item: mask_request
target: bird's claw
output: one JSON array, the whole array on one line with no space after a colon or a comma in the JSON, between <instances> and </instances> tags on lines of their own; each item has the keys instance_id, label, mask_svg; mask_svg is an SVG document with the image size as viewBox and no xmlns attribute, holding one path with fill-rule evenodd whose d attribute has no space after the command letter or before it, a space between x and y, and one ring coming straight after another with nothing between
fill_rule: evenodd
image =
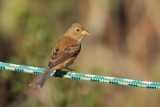
<instances>
[{"instance_id":1,"label":"bird's claw","mask_svg":"<svg viewBox=\"0 0 160 107\"><path fill-rule=\"evenodd\" d=\"M71 71L67 73L70 75L72 74L70 73L75 73L75 71Z\"/></svg>"}]
</instances>

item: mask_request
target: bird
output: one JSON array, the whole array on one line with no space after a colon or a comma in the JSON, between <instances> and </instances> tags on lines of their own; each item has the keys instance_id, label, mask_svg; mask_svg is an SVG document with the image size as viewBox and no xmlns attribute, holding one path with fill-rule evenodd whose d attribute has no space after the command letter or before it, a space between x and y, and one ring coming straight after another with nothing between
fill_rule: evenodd
<instances>
[{"instance_id":1,"label":"bird","mask_svg":"<svg viewBox=\"0 0 160 107\"><path fill-rule=\"evenodd\" d=\"M53 47L53 48L50 54L48 65L45 70L42 74L37 76L34 80L30 82L29 86L33 87L33 88L37 87L42 88L46 82L47 80L51 75L54 70L56 70L56 73L58 70L62 70L60 69L65 68L71 71L72 72L73 70L67 67L72 64L73 64L75 59L78 55L80 53L81 47L81 42L84 36L90 35L89 34L89 32L79 24L77 23L73 23L70 28L65 32L64 36L61 37Z\"/></svg>"}]
</instances>

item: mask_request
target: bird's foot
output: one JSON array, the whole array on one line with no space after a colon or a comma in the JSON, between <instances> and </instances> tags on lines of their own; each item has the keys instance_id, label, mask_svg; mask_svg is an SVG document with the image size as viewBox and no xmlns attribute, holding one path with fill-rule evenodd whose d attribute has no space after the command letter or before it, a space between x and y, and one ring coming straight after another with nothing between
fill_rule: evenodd
<instances>
[{"instance_id":1,"label":"bird's foot","mask_svg":"<svg viewBox=\"0 0 160 107\"><path fill-rule=\"evenodd\" d=\"M71 75L73 73L75 73L75 71L69 71L68 74Z\"/></svg>"}]
</instances>

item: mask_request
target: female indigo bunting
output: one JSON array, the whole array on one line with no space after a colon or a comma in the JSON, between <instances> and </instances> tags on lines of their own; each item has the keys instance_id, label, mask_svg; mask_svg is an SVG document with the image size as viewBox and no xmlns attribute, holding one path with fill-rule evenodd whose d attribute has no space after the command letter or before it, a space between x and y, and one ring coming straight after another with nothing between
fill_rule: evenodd
<instances>
[{"instance_id":1,"label":"female indigo bunting","mask_svg":"<svg viewBox=\"0 0 160 107\"><path fill-rule=\"evenodd\" d=\"M89 35L88 31L83 28L80 24L76 23L74 24L72 24L72 25L66 32L62 38L56 43L51 52L49 60L48 66L44 72L40 75L35 78L29 85L29 86L36 87L43 87L43 86L47 80L51 75L54 70L59 70L63 68L65 68L70 70L72 70L66 67L71 64L72 64L75 59L79 53L81 49L81 42L82 38L86 35Z\"/></svg>"}]
</instances>

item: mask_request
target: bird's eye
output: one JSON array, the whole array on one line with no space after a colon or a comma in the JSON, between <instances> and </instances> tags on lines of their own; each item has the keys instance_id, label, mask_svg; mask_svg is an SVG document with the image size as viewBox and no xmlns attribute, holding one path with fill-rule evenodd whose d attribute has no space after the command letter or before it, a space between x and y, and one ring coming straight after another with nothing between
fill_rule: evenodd
<instances>
[{"instance_id":1,"label":"bird's eye","mask_svg":"<svg viewBox=\"0 0 160 107\"><path fill-rule=\"evenodd\" d=\"M76 29L77 32L79 32L79 29Z\"/></svg>"}]
</instances>

